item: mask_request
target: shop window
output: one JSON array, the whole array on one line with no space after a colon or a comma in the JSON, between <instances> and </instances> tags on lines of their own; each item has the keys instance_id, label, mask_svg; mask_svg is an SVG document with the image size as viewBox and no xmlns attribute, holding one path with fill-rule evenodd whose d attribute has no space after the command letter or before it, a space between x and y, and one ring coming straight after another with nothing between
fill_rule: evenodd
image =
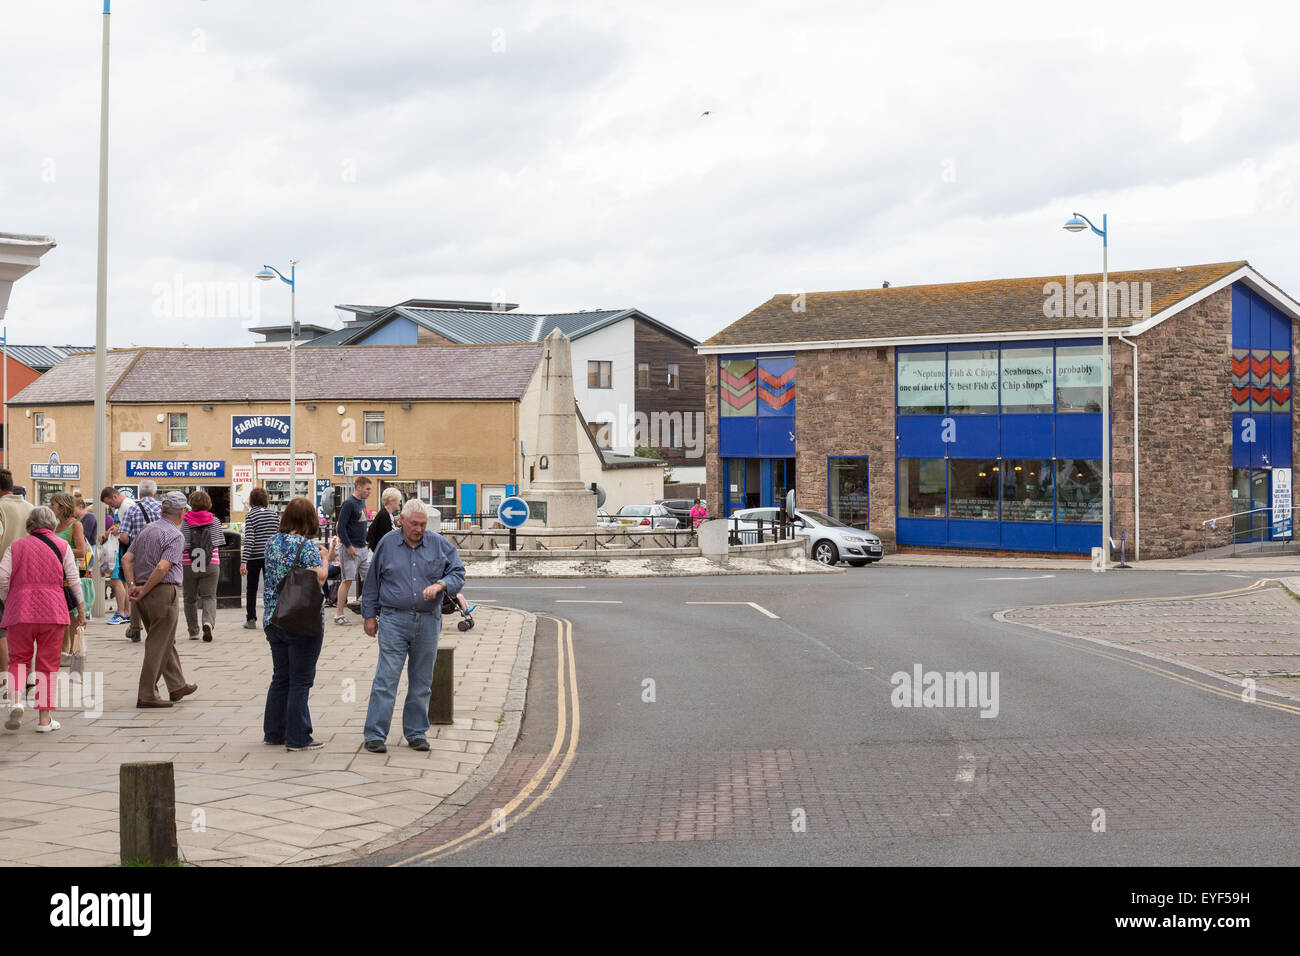
<instances>
[{"instance_id":1,"label":"shop window","mask_svg":"<svg viewBox=\"0 0 1300 956\"><path fill-rule=\"evenodd\" d=\"M33 417L34 429L34 443L39 445L45 443L45 418L44 413L34 413Z\"/></svg>"},{"instance_id":2,"label":"shop window","mask_svg":"<svg viewBox=\"0 0 1300 956\"><path fill-rule=\"evenodd\" d=\"M667 386L669 390L680 390L680 364L670 363L667 368Z\"/></svg>"},{"instance_id":3,"label":"shop window","mask_svg":"<svg viewBox=\"0 0 1300 956\"><path fill-rule=\"evenodd\" d=\"M943 459L899 459L897 480L899 499L899 515L903 517L945 517L947 512L947 461Z\"/></svg>"},{"instance_id":4,"label":"shop window","mask_svg":"<svg viewBox=\"0 0 1300 956\"><path fill-rule=\"evenodd\" d=\"M188 445L188 413L168 413L168 445Z\"/></svg>"},{"instance_id":5,"label":"shop window","mask_svg":"<svg viewBox=\"0 0 1300 956\"><path fill-rule=\"evenodd\" d=\"M1000 462L1002 497L1001 513L1003 521L1052 521L1054 514L1054 471L1052 462L1041 460L1007 459Z\"/></svg>"},{"instance_id":6,"label":"shop window","mask_svg":"<svg viewBox=\"0 0 1300 956\"><path fill-rule=\"evenodd\" d=\"M1090 346L1061 346L1056 349L1056 402L1058 412L1100 412L1102 379L1101 354L1100 345Z\"/></svg>"},{"instance_id":7,"label":"shop window","mask_svg":"<svg viewBox=\"0 0 1300 956\"><path fill-rule=\"evenodd\" d=\"M952 459L950 463L950 517L955 520L998 520L999 462L994 460L966 460Z\"/></svg>"},{"instance_id":8,"label":"shop window","mask_svg":"<svg viewBox=\"0 0 1300 956\"><path fill-rule=\"evenodd\" d=\"M385 445L385 424L383 411L364 411L364 443L368 445Z\"/></svg>"},{"instance_id":9,"label":"shop window","mask_svg":"<svg viewBox=\"0 0 1300 956\"><path fill-rule=\"evenodd\" d=\"M1101 522L1101 461L1096 460L1066 459L1058 461L1056 472L1057 504L1057 520L1061 522Z\"/></svg>"},{"instance_id":10,"label":"shop window","mask_svg":"<svg viewBox=\"0 0 1300 956\"><path fill-rule=\"evenodd\" d=\"M828 459L828 489L827 514L849 525L866 529L868 525L868 457L833 457Z\"/></svg>"},{"instance_id":11,"label":"shop window","mask_svg":"<svg viewBox=\"0 0 1300 956\"><path fill-rule=\"evenodd\" d=\"M588 387L607 389L612 387L612 361L598 361L588 360Z\"/></svg>"},{"instance_id":12,"label":"shop window","mask_svg":"<svg viewBox=\"0 0 1300 956\"><path fill-rule=\"evenodd\" d=\"M789 356L759 358L757 372L758 416L782 416L791 417L795 416L797 388L795 359Z\"/></svg>"},{"instance_id":13,"label":"shop window","mask_svg":"<svg viewBox=\"0 0 1300 956\"><path fill-rule=\"evenodd\" d=\"M897 402L899 414L941 414L945 413L946 369L947 354L943 351L919 352L900 352L897 357Z\"/></svg>"},{"instance_id":14,"label":"shop window","mask_svg":"<svg viewBox=\"0 0 1300 956\"><path fill-rule=\"evenodd\" d=\"M1251 361L1250 350L1245 348L1232 349L1231 366L1231 412L1249 412L1251 408Z\"/></svg>"},{"instance_id":15,"label":"shop window","mask_svg":"<svg viewBox=\"0 0 1300 956\"><path fill-rule=\"evenodd\" d=\"M947 399L949 412L959 414L996 413L998 409L998 392L999 358L998 349L954 350L949 352L947 370Z\"/></svg>"},{"instance_id":16,"label":"shop window","mask_svg":"<svg viewBox=\"0 0 1300 956\"><path fill-rule=\"evenodd\" d=\"M752 417L756 416L757 396L757 362L753 359L738 360L734 359L722 359L719 364L719 408L721 417Z\"/></svg>"},{"instance_id":17,"label":"shop window","mask_svg":"<svg viewBox=\"0 0 1300 956\"><path fill-rule=\"evenodd\" d=\"M637 364L637 388L644 390L650 388L650 368L649 363L642 362Z\"/></svg>"},{"instance_id":18,"label":"shop window","mask_svg":"<svg viewBox=\"0 0 1300 956\"><path fill-rule=\"evenodd\" d=\"M61 493L66 491L65 484L61 482L51 482L37 480L35 484L36 499L35 504L38 506L49 506L52 496L57 493Z\"/></svg>"},{"instance_id":19,"label":"shop window","mask_svg":"<svg viewBox=\"0 0 1300 956\"><path fill-rule=\"evenodd\" d=\"M1001 404L1003 413L1049 413L1053 411L1053 348L1008 348L1001 352Z\"/></svg>"}]
</instances>

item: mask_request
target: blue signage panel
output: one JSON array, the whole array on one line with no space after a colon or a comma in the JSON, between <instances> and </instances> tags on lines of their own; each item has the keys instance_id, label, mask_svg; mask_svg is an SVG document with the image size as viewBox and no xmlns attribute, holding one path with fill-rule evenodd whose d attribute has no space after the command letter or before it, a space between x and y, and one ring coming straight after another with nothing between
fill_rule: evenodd
<instances>
[{"instance_id":1,"label":"blue signage panel","mask_svg":"<svg viewBox=\"0 0 1300 956\"><path fill-rule=\"evenodd\" d=\"M268 415L232 415L231 448L236 449L279 448L288 449L290 445L290 421L288 416Z\"/></svg>"},{"instance_id":2,"label":"blue signage panel","mask_svg":"<svg viewBox=\"0 0 1300 956\"><path fill-rule=\"evenodd\" d=\"M529 505L521 498L513 496L504 499L498 509L498 516L501 522L508 528L517 528L523 525L529 518Z\"/></svg>"},{"instance_id":3,"label":"blue signage panel","mask_svg":"<svg viewBox=\"0 0 1300 956\"><path fill-rule=\"evenodd\" d=\"M69 480L80 480L80 463L64 463L60 461L57 452L51 452L48 462L40 463L34 463L30 465L30 477L34 479Z\"/></svg>"},{"instance_id":4,"label":"blue signage panel","mask_svg":"<svg viewBox=\"0 0 1300 956\"><path fill-rule=\"evenodd\" d=\"M352 472L353 476L368 475L379 475L391 477L397 475L397 456L350 456L353 464ZM345 466L348 456L333 456L333 474L342 476L347 474Z\"/></svg>"},{"instance_id":5,"label":"blue signage panel","mask_svg":"<svg viewBox=\"0 0 1300 956\"><path fill-rule=\"evenodd\" d=\"M323 497L328 494L331 488L331 481L327 478L317 478L315 481L315 501L318 508L320 507Z\"/></svg>"},{"instance_id":6,"label":"blue signage panel","mask_svg":"<svg viewBox=\"0 0 1300 956\"><path fill-rule=\"evenodd\" d=\"M225 477L227 463L223 460L126 460L126 473L128 477L141 478L217 479Z\"/></svg>"}]
</instances>

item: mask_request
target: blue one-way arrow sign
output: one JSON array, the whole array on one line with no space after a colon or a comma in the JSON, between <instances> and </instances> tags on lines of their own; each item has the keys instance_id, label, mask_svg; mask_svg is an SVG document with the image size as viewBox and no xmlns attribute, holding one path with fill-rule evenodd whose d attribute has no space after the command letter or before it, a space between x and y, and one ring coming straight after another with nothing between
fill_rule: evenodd
<instances>
[{"instance_id":1,"label":"blue one-way arrow sign","mask_svg":"<svg viewBox=\"0 0 1300 956\"><path fill-rule=\"evenodd\" d=\"M514 495L503 500L498 509L498 516L501 522L508 528L519 528L529 519L529 508L527 503L521 498Z\"/></svg>"}]
</instances>

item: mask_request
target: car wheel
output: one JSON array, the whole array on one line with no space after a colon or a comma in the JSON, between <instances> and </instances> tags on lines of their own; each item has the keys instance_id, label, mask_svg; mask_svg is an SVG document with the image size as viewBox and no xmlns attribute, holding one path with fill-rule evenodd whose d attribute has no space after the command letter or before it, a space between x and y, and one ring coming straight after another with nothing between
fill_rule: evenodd
<instances>
[{"instance_id":1,"label":"car wheel","mask_svg":"<svg viewBox=\"0 0 1300 956\"><path fill-rule=\"evenodd\" d=\"M863 567L872 562L868 560L851 560L847 562L850 566L855 567Z\"/></svg>"},{"instance_id":2,"label":"car wheel","mask_svg":"<svg viewBox=\"0 0 1300 956\"><path fill-rule=\"evenodd\" d=\"M833 542L827 540L817 541L812 550L812 555L815 560L825 565L832 566L836 564L839 559L838 550L836 546Z\"/></svg>"}]
</instances>

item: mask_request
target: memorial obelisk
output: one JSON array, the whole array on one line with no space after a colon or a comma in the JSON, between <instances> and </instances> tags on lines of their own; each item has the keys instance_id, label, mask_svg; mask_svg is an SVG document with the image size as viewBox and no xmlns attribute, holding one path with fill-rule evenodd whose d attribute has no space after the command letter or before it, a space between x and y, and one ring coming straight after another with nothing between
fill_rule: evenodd
<instances>
[{"instance_id":1,"label":"memorial obelisk","mask_svg":"<svg viewBox=\"0 0 1300 956\"><path fill-rule=\"evenodd\" d=\"M537 466L535 477L527 491L527 500L542 502L546 505L545 527L549 530L582 530L590 533L596 522L596 497L581 481L570 341L557 328L544 339L540 370L541 384L537 438Z\"/></svg>"}]
</instances>

